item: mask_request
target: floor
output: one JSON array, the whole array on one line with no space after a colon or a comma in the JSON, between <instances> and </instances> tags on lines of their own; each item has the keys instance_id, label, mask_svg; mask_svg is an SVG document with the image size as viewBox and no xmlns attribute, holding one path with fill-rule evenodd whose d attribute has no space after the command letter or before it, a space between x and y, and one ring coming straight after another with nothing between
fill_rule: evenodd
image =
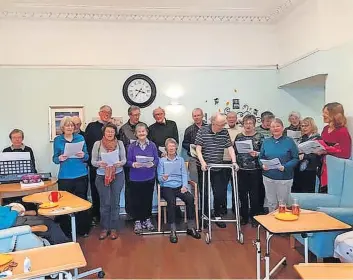
<instances>
[{"instance_id":1,"label":"floor","mask_svg":"<svg viewBox=\"0 0 353 280\"><path fill-rule=\"evenodd\" d=\"M106 278L128 278L132 279L151 278L174 278L184 279L189 278L216 279L249 278L254 279L256 275L256 253L253 244L257 230L249 225L243 227L244 237L244 245L239 244L236 240L236 233L234 224L229 224L226 229L220 229L214 226L212 243L208 245L204 242L204 234L201 240L196 240L188 236L179 233L179 244L170 244L168 235L138 236L132 232L132 224L127 222L118 239L114 240L107 239L102 241L98 240L99 228L94 228L88 238L79 240L85 255L88 264L85 270L97 267L102 267L106 274ZM298 279L298 274L293 270L293 265L303 262L303 257L298 250L290 249L289 238L285 236L277 236L272 238L271 251L272 267L283 255L287 256L287 266L281 267L273 277L275 279Z\"/></svg>"}]
</instances>

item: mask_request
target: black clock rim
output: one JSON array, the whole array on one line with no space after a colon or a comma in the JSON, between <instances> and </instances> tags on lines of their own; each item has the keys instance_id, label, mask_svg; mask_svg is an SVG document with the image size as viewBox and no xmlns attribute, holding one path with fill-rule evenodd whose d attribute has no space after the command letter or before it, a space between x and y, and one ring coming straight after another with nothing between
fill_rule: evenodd
<instances>
[{"instance_id":1,"label":"black clock rim","mask_svg":"<svg viewBox=\"0 0 353 280\"><path fill-rule=\"evenodd\" d=\"M155 84L152 79L147 76L143 74L135 74L131 76L124 82L124 84L122 90L123 96L126 102L130 105L139 106L137 107L143 108L147 107L153 103L156 97L157 90ZM135 102L131 100L128 94L128 86L134 79L142 79L149 83L151 87L151 96L146 102L140 103Z\"/></svg>"}]
</instances>

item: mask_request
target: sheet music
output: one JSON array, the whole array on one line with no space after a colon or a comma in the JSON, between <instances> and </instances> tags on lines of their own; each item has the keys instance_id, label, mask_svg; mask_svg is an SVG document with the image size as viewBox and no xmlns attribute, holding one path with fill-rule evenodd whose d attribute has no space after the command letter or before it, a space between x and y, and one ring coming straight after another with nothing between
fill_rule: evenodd
<instances>
[{"instance_id":1,"label":"sheet music","mask_svg":"<svg viewBox=\"0 0 353 280\"><path fill-rule=\"evenodd\" d=\"M25 160L31 160L29 152L2 152L4 153L0 153L0 161L8 161Z\"/></svg>"},{"instance_id":2,"label":"sheet music","mask_svg":"<svg viewBox=\"0 0 353 280\"><path fill-rule=\"evenodd\" d=\"M244 154L249 153L253 151L253 147L252 140L246 140L242 141L235 141L236 148L238 153L240 154Z\"/></svg>"},{"instance_id":3,"label":"sheet music","mask_svg":"<svg viewBox=\"0 0 353 280\"><path fill-rule=\"evenodd\" d=\"M272 169L277 169L282 165L279 159L277 158L276 158L269 160L261 159L262 164L266 166L267 168L271 170Z\"/></svg>"},{"instance_id":4,"label":"sheet music","mask_svg":"<svg viewBox=\"0 0 353 280\"><path fill-rule=\"evenodd\" d=\"M194 144L190 144L190 153L192 157L197 158L196 145Z\"/></svg>"},{"instance_id":5,"label":"sheet music","mask_svg":"<svg viewBox=\"0 0 353 280\"><path fill-rule=\"evenodd\" d=\"M299 144L298 147L299 151L306 154L314 153L318 151L322 151L326 149L318 142L313 140L310 140Z\"/></svg>"},{"instance_id":6,"label":"sheet music","mask_svg":"<svg viewBox=\"0 0 353 280\"><path fill-rule=\"evenodd\" d=\"M119 152L116 150L108 153L101 153L101 157L102 161L108 165L108 166L112 166L118 162L119 162Z\"/></svg>"},{"instance_id":7,"label":"sheet music","mask_svg":"<svg viewBox=\"0 0 353 280\"><path fill-rule=\"evenodd\" d=\"M77 153L83 151L84 141L80 141L82 142L72 143L65 143L64 154L66 156L70 158L76 158L76 155Z\"/></svg>"},{"instance_id":8,"label":"sheet music","mask_svg":"<svg viewBox=\"0 0 353 280\"><path fill-rule=\"evenodd\" d=\"M143 163L153 162L154 158L155 157L143 156L136 156L136 162Z\"/></svg>"},{"instance_id":9,"label":"sheet music","mask_svg":"<svg viewBox=\"0 0 353 280\"><path fill-rule=\"evenodd\" d=\"M180 161L168 161L164 162L164 170L163 170L165 175L173 176L180 176L181 174L181 170Z\"/></svg>"},{"instance_id":10,"label":"sheet music","mask_svg":"<svg viewBox=\"0 0 353 280\"><path fill-rule=\"evenodd\" d=\"M287 136L294 139L299 139L301 136L301 131L299 131L287 130Z\"/></svg>"},{"instance_id":11,"label":"sheet music","mask_svg":"<svg viewBox=\"0 0 353 280\"><path fill-rule=\"evenodd\" d=\"M166 152L165 147L159 147L159 149L158 147L159 151L163 153L164 155Z\"/></svg>"}]
</instances>

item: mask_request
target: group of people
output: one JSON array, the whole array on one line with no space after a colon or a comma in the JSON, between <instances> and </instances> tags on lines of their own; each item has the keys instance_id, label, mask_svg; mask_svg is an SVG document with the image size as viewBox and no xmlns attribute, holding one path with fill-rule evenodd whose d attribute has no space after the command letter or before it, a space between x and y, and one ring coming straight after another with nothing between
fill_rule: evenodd
<instances>
[{"instance_id":1,"label":"group of people","mask_svg":"<svg viewBox=\"0 0 353 280\"><path fill-rule=\"evenodd\" d=\"M132 105L128 110L129 120L119 128L111 123L112 109L106 104L99 109L99 120L88 124L84 133L80 128L81 120L77 117L64 117L59 125L63 133L55 138L54 147L53 162L60 165L58 176L58 188L72 193L87 200L88 182L90 183L93 205L92 213L94 223L100 222L101 231L98 239L114 239L118 238L120 205L120 194L125 184L125 210L134 221L134 233L140 233L144 230L153 231L154 227L151 220L153 191L156 182L160 184L162 197L167 201L168 221L171 230L170 239L172 243L178 242L176 231L176 197L185 201L188 220L187 234L199 240L200 234L196 231L195 218L194 198L188 186L188 178L199 183L200 197L200 204L203 196L208 202L208 192L202 193L202 184L207 191L207 181L203 182L210 171L211 185L214 198L213 215L220 218L227 213L227 189L231 176L230 169L209 169L209 164L232 164L238 173L241 223L256 225L253 216L275 210L280 200L289 204L290 192L314 192L317 179L320 178L320 192L327 192L327 174L325 160L326 153L343 158L351 157L351 138L346 126L347 122L342 105L335 102L324 105L323 118L326 125L320 135L314 121L310 116L302 119L298 112L292 112L288 119L290 125L285 128L282 121L269 111L263 112L258 127L255 115L247 115L238 121L236 112L230 112L226 115L219 113L213 114L209 124L205 122L202 109L197 108L192 111L193 124L186 129L182 145L189 155L187 171L183 158L177 154L179 139L177 126L174 121L166 119L164 109L158 107L152 112L156 122L149 126L140 121L140 108ZM33 151L23 144L23 132L15 130L9 135L13 145L3 151L30 151L34 163ZM299 153L298 144L310 140L318 140L326 149L309 154ZM77 218L77 232L81 235L87 235L90 227L88 212L81 212ZM84 142L83 149L73 158L69 158L64 155L65 143ZM108 165L102 159L102 153L116 152L118 160L114 165ZM252 150L245 153L237 150L237 141L252 142ZM177 174L166 174L166 165L173 163L179 166ZM279 159L280 165L275 170L266 166L267 160ZM59 222L65 232L69 232L70 222L64 216ZM150 162L142 163L136 159L142 156L150 158ZM217 226L224 229L227 225L219 219ZM233 212L236 206L233 192L232 206ZM196 157L190 152L195 144ZM208 214L208 203L204 203L204 210ZM294 133L300 137L293 138Z\"/></svg>"}]
</instances>

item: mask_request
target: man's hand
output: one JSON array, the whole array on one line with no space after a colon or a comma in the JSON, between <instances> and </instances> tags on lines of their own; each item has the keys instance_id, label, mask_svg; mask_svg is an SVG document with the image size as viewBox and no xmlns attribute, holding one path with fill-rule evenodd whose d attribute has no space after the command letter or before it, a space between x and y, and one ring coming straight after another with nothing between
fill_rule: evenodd
<instances>
[{"instance_id":1,"label":"man's hand","mask_svg":"<svg viewBox=\"0 0 353 280\"><path fill-rule=\"evenodd\" d=\"M64 155L60 155L59 157L59 161L63 162L63 161L67 160L68 157Z\"/></svg>"},{"instance_id":2,"label":"man's hand","mask_svg":"<svg viewBox=\"0 0 353 280\"><path fill-rule=\"evenodd\" d=\"M142 167L142 163L137 162L133 162L132 165L133 168L141 168Z\"/></svg>"},{"instance_id":3,"label":"man's hand","mask_svg":"<svg viewBox=\"0 0 353 280\"><path fill-rule=\"evenodd\" d=\"M184 186L183 186L180 191L182 192L180 193L184 193L188 192L188 189Z\"/></svg>"},{"instance_id":4,"label":"man's hand","mask_svg":"<svg viewBox=\"0 0 353 280\"><path fill-rule=\"evenodd\" d=\"M299 160L302 161L304 158L304 154L300 154L299 156Z\"/></svg>"},{"instance_id":5,"label":"man's hand","mask_svg":"<svg viewBox=\"0 0 353 280\"><path fill-rule=\"evenodd\" d=\"M236 172L237 171L239 170L239 167L237 163L235 162L233 162L232 165Z\"/></svg>"},{"instance_id":6,"label":"man's hand","mask_svg":"<svg viewBox=\"0 0 353 280\"><path fill-rule=\"evenodd\" d=\"M163 176L162 174L162 179L165 181L167 181L169 177L169 175L165 174Z\"/></svg>"},{"instance_id":7,"label":"man's hand","mask_svg":"<svg viewBox=\"0 0 353 280\"><path fill-rule=\"evenodd\" d=\"M75 154L77 158L83 158L84 157L84 153L85 152L81 151Z\"/></svg>"},{"instance_id":8,"label":"man's hand","mask_svg":"<svg viewBox=\"0 0 353 280\"><path fill-rule=\"evenodd\" d=\"M202 162L201 163L201 170L203 171L207 171L207 165L205 161L204 161Z\"/></svg>"}]
</instances>

